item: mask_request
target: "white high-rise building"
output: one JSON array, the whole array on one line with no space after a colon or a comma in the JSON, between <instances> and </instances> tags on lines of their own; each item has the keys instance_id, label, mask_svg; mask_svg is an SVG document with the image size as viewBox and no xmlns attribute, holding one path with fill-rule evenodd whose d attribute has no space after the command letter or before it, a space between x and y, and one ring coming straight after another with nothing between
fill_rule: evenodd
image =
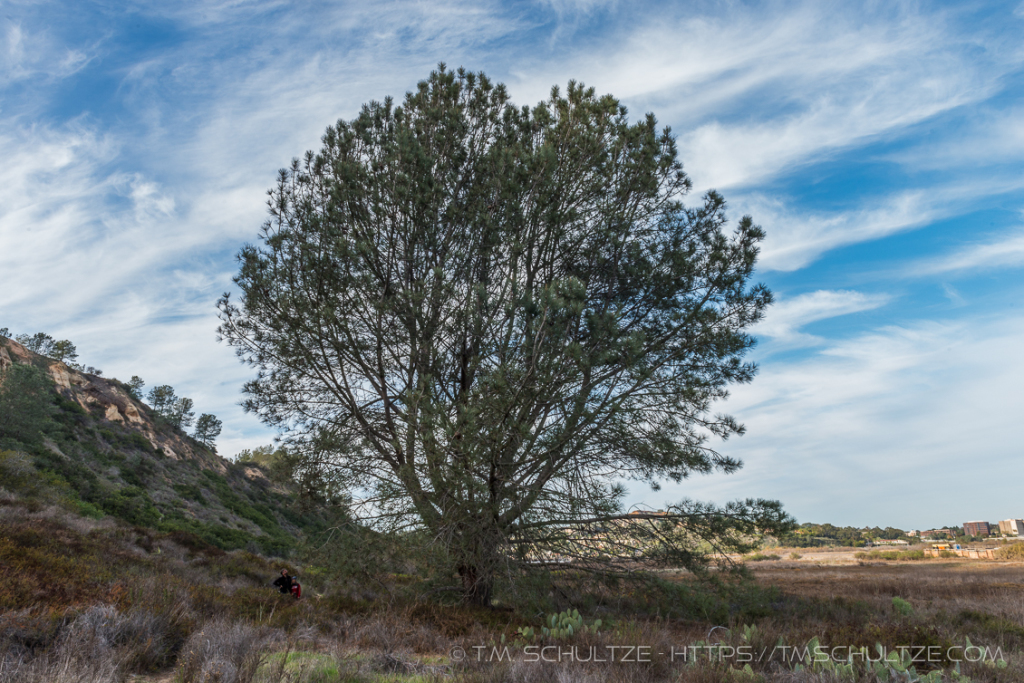
<instances>
[{"instance_id":1,"label":"white high-rise building","mask_svg":"<svg viewBox=\"0 0 1024 683\"><path fill-rule=\"evenodd\" d=\"M1024 520L1020 519L1008 519L999 522L1000 533L1005 536L1024 536Z\"/></svg>"}]
</instances>

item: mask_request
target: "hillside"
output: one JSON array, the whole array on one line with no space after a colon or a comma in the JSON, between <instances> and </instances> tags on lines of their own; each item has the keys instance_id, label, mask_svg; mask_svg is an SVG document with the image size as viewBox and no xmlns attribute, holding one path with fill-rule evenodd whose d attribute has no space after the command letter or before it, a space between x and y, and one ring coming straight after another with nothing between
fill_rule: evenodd
<instances>
[{"instance_id":1,"label":"hillside","mask_svg":"<svg viewBox=\"0 0 1024 683\"><path fill-rule=\"evenodd\" d=\"M4 430L0 421L0 505L21 501L38 505L58 503L82 515L95 518L110 516L134 525L162 532L189 532L222 549L244 548L269 555L287 556L301 540L324 529L339 511L301 501L289 477L252 463L236 465L166 422L147 405L133 397L125 383L80 371L35 353L10 338L0 337L0 382L17 366L29 366L38 370L20 373L39 378L46 386L40 429Z\"/></svg>"}]
</instances>

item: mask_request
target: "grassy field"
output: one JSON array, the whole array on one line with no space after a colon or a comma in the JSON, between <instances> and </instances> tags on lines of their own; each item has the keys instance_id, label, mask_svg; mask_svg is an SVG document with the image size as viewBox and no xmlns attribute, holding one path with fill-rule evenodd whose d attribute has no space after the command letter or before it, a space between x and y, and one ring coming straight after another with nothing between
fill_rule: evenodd
<instances>
[{"instance_id":1,"label":"grassy field","mask_svg":"<svg viewBox=\"0 0 1024 683\"><path fill-rule=\"evenodd\" d=\"M544 635L541 631L550 616L536 609L486 609L440 604L423 597L414 576L381 576L373 583L329 580L312 568L295 567L304 579L305 598L298 602L268 587L281 563L242 551L225 552L185 533L170 534L77 517L57 509L29 509L10 504L0 506L0 564L6 577L0 584L0 683L323 683L343 681L450 681L492 683L699 681L1024 681L1024 563L936 559L906 561L857 558L856 552L803 552L775 548L750 564L751 582L717 600L692 600L685 609L646 598L629 583L595 598L569 592L566 572L549 597L553 610L578 610L573 634ZM664 573L674 585L692 586L693 576ZM878 646L894 660L879 663Z\"/></svg>"}]
</instances>

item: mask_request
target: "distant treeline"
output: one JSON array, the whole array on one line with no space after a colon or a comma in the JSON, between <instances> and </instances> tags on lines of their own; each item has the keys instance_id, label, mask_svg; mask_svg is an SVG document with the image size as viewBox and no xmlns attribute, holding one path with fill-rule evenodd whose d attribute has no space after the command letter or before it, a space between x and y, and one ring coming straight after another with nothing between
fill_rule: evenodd
<instances>
[{"instance_id":1,"label":"distant treeline","mask_svg":"<svg viewBox=\"0 0 1024 683\"><path fill-rule=\"evenodd\" d=\"M882 528L876 527L870 528L840 527L829 524L804 523L796 527L793 532L780 539L780 545L792 547L842 546L853 547L862 547L876 540L884 540L907 539L905 531L897 528L889 527Z\"/></svg>"}]
</instances>

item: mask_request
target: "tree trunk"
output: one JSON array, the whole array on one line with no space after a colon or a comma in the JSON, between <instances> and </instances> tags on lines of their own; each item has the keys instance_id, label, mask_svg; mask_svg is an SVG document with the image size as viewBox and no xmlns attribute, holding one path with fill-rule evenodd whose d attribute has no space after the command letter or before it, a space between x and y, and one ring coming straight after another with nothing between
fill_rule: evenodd
<instances>
[{"instance_id":1,"label":"tree trunk","mask_svg":"<svg viewBox=\"0 0 1024 683\"><path fill-rule=\"evenodd\" d=\"M496 574L501 563L499 549L500 535L492 525L478 519L475 524L465 524L460 535L460 543L455 549L456 570L460 579L464 601L469 604L489 607L492 599Z\"/></svg>"},{"instance_id":2,"label":"tree trunk","mask_svg":"<svg viewBox=\"0 0 1024 683\"><path fill-rule=\"evenodd\" d=\"M490 607L493 593L493 576L490 570L477 564L461 564L458 568L458 572L462 585L464 601L468 604Z\"/></svg>"}]
</instances>

